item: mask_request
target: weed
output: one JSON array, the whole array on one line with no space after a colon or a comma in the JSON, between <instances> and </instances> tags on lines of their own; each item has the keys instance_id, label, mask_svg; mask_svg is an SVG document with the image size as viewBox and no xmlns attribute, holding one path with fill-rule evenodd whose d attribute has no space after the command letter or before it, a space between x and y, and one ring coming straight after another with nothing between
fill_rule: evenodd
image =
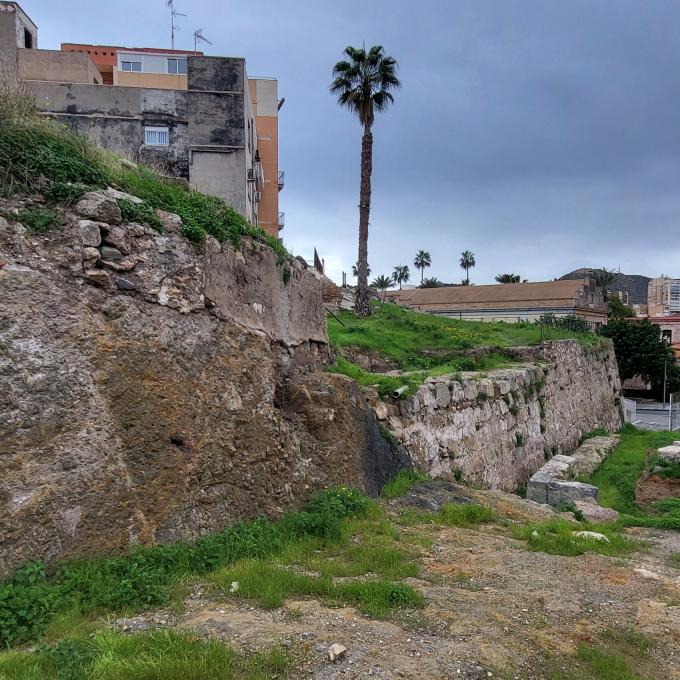
<instances>
[{"instance_id":1,"label":"weed","mask_svg":"<svg viewBox=\"0 0 680 680\"><path fill-rule=\"evenodd\" d=\"M47 208L39 207L27 207L20 210L16 218L27 230L39 233L44 233L48 232L57 225L58 221L57 213Z\"/></svg>"},{"instance_id":2,"label":"weed","mask_svg":"<svg viewBox=\"0 0 680 680\"><path fill-rule=\"evenodd\" d=\"M393 451L398 449L398 444L396 440L392 431L386 426L379 422L378 427L380 435L389 445Z\"/></svg>"},{"instance_id":3,"label":"weed","mask_svg":"<svg viewBox=\"0 0 680 680\"><path fill-rule=\"evenodd\" d=\"M51 203L65 206L69 206L76 202L84 192L92 190L92 187L79 182L74 183L70 182L54 181L44 193L46 200Z\"/></svg>"},{"instance_id":4,"label":"weed","mask_svg":"<svg viewBox=\"0 0 680 680\"><path fill-rule=\"evenodd\" d=\"M516 432L515 435L515 443L517 448L521 447L525 444L526 440L524 434L520 432Z\"/></svg>"},{"instance_id":5,"label":"weed","mask_svg":"<svg viewBox=\"0 0 680 680\"><path fill-rule=\"evenodd\" d=\"M458 467L456 467L454 471L454 478L458 483L462 482L463 477L463 473L462 468Z\"/></svg>"},{"instance_id":6,"label":"weed","mask_svg":"<svg viewBox=\"0 0 680 680\"><path fill-rule=\"evenodd\" d=\"M595 429L585 433L580 437L579 441L579 445L589 439L596 437L608 436L609 432L603 428L595 428Z\"/></svg>"},{"instance_id":7,"label":"weed","mask_svg":"<svg viewBox=\"0 0 680 680\"><path fill-rule=\"evenodd\" d=\"M286 265L283 268L282 274L282 278L285 285L287 285L290 281L292 275L292 271L290 267Z\"/></svg>"},{"instance_id":8,"label":"weed","mask_svg":"<svg viewBox=\"0 0 680 680\"><path fill-rule=\"evenodd\" d=\"M479 403L483 403L487 401L488 397L487 393L485 392L479 391L476 398Z\"/></svg>"},{"instance_id":9,"label":"weed","mask_svg":"<svg viewBox=\"0 0 680 680\"><path fill-rule=\"evenodd\" d=\"M434 517L435 522L451 526L465 527L469 528L479 524L491 522L496 518L493 509L473 503L465 503L463 504L446 504L442 508Z\"/></svg>"},{"instance_id":10,"label":"weed","mask_svg":"<svg viewBox=\"0 0 680 680\"><path fill-rule=\"evenodd\" d=\"M392 480L385 485L381 491L381 496L385 498L394 498L402 496L406 494L414 483L428 479L428 476L416 470L401 470Z\"/></svg>"}]
</instances>

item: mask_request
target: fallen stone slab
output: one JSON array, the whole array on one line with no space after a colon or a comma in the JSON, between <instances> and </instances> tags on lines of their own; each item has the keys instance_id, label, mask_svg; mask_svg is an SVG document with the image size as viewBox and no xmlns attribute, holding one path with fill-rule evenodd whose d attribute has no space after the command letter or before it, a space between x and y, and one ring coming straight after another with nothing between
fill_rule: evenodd
<instances>
[{"instance_id":1,"label":"fallen stone slab","mask_svg":"<svg viewBox=\"0 0 680 680\"><path fill-rule=\"evenodd\" d=\"M574 503L576 510L580 512L585 520L592 522L610 522L615 521L619 518L619 514L615 509L600 506L595 503L584 500L576 500Z\"/></svg>"},{"instance_id":2,"label":"fallen stone slab","mask_svg":"<svg viewBox=\"0 0 680 680\"><path fill-rule=\"evenodd\" d=\"M443 480L426 480L414 483L406 494L391 501L395 506L410 507L430 512L439 512L445 504L453 504L472 503L473 499L454 483Z\"/></svg>"}]
</instances>

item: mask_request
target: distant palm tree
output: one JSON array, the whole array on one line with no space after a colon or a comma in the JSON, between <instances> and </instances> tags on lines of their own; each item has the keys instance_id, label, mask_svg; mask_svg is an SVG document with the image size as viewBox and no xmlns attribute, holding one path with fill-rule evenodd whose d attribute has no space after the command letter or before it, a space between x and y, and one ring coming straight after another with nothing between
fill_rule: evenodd
<instances>
[{"instance_id":1,"label":"distant palm tree","mask_svg":"<svg viewBox=\"0 0 680 680\"><path fill-rule=\"evenodd\" d=\"M461 257L459 263L461 268L465 269L466 273L466 281L469 286L469 269L474 267L476 264L474 253L468 250L461 252Z\"/></svg>"},{"instance_id":2,"label":"distant palm tree","mask_svg":"<svg viewBox=\"0 0 680 680\"><path fill-rule=\"evenodd\" d=\"M357 264L353 265L352 266L352 274L354 278L358 277L358 268ZM370 276L371 272L370 264L369 266L367 263L367 276Z\"/></svg>"},{"instance_id":3,"label":"distant palm tree","mask_svg":"<svg viewBox=\"0 0 680 680\"><path fill-rule=\"evenodd\" d=\"M375 288L379 290L383 293L382 300L383 306L385 302L386 291L393 283L393 278L390 276L380 275L374 279L371 285Z\"/></svg>"},{"instance_id":4,"label":"distant palm tree","mask_svg":"<svg viewBox=\"0 0 680 680\"><path fill-rule=\"evenodd\" d=\"M423 282L421 283L420 288L435 288L440 287L443 285L435 276L430 278L425 278Z\"/></svg>"},{"instance_id":5,"label":"distant palm tree","mask_svg":"<svg viewBox=\"0 0 680 680\"><path fill-rule=\"evenodd\" d=\"M330 86L330 92L338 96L338 103L356 114L363 129L361 160L360 198L359 207L358 286L355 302L355 310L358 316L367 316L372 314L368 289L367 255L371 194L372 155L373 138L372 133L375 112L385 111L394 100L392 92L398 89L401 84L396 74L397 64L396 59L386 55L382 46L376 45L367 51L363 48L347 47L344 52L348 59L337 62L333 69L333 81Z\"/></svg>"},{"instance_id":6,"label":"distant palm tree","mask_svg":"<svg viewBox=\"0 0 680 680\"><path fill-rule=\"evenodd\" d=\"M609 270L605 268L592 270L592 277L595 281L596 287L600 289L605 300L607 299L609 286L617 280L620 276L620 272L613 270Z\"/></svg>"},{"instance_id":7,"label":"distant palm tree","mask_svg":"<svg viewBox=\"0 0 680 680\"><path fill-rule=\"evenodd\" d=\"M520 275L514 274L498 274L495 278L496 282L503 284L514 283L520 283Z\"/></svg>"},{"instance_id":8,"label":"distant palm tree","mask_svg":"<svg viewBox=\"0 0 680 680\"><path fill-rule=\"evenodd\" d=\"M402 289L402 284L408 282L410 275L410 271L408 265L399 265L394 267L392 276L394 281L399 284L400 290Z\"/></svg>"},{"instance_id":9,"label":"distant palm tree","mask_svg":"<svg viewBox=\"0 0 680 680\"><path fill-rule=\"evenodd\" d=\"M424 269L431 267L431 256L429 252L423 250L419 250L414 259L414 265L416 268L421 270L421 284L423 283L424 277Z\"/></svg>"}]
</instances>

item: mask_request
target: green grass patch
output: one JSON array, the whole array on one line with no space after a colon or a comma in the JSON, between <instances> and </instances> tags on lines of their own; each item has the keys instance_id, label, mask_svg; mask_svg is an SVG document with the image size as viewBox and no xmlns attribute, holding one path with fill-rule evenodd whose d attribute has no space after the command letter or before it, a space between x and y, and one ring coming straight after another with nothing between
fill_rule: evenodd
<instances>
[{"instance_id":1,"label":"green grass patch","mask_svg":"<svg viewBox=\"0 0 680 680\"><path fill-rule=\"evenodd\" d=\"M525 541L529 550L557 555L575 556L590 552L613 556L622 556L640 548L640 543L625 537L617 526L609 524L574 523L560 518L553 518L541 523L532 523L512 527L512 537ZM589 531L603 534L608 538L609 542L587 537L576 536L574 532Z\"/></svg>"},{"instance_id":2,"label":"green grass patch","mask_svg":"<svg viewBox=\"0 0 680 680\"><path fill-rule=\"evenodd\" d=\"M631 425L627 425L622 429L619 445L592 475L581 480L596 485L599 489L599 505L613 508L623 514L619 522L625 526L644 526L662 529L671 529L680 530L680 504L671 499L657 502L646 508L639 507L635 500L635 489L638 480L648 467L658 448L669 444L677 438L678 433L640 430Z\"/></svg>"},{"instance_id":3,"label":"green grass patch","mask_svg":"<svg viewBox=\"0 0 680 680\"><path fill-rule=\"evenodd\" d=\"M37 233L47 233L59 225L58 216L54 211L48 208L40 207L27 207L21 209L17 215L10 215L10 218L17 221L30 231Z\"/></svg>"},{"instance_id":4,"label":"green grass patch","mask_svg":"<svg viewBox=\"0 0 680 680\"><path fill-rule=\"evenodd\" d=\"M381 491L381 496L390 499L399 497L405 495L416 482L427 480L428 476L416 470L402 470L391 480L385 485Z\"/></svg>"},{"instance_id":5,"label":"green grass patch","mask_svg":"<svg viewBox=\"0 0 680 680\"><path fill-rule=\"evenodd\" d=\"M576 654L572 657L548 660L547 665L548 672L547 676L548 680L649 680L660 677L655 671L653 659L649 658L649 652L654 644L650 639L638 633L632 627L624 630L605 630L602 635L602 641L595 644L578 644Z\"/></svg>"},{"instance_id":6,"label":"green grass patch","mask_svg":"<svg viewBox=\"0 0 680 680\"><path fill-rule=\"evenodd\" d=\"M197 637L165 630L128 635L112 632L102 632L91 635L65 639L54 645L42 645L30 652L21 651L0 653L0 680L128 680L135 678L146 680L212 680L217 677L226 680L263 680L282 676L291 662L286 654L280 647L265 653L243 655L217 640L204 640Z\"/></svg>"},{"instance_id":7,"label":"green grass patch","mask_svg":"<svg viewBox=\"0 0 680 680\"><path fill-rule=\"evenodd\" d=\"M346 520L343 524L340 540L331 543L318 537L310 536L290 544L275 556L239 561L212 574L209 579L223 591L233 596L253 599L266 608L280 607L285 597L293 595L314 597L331 604L352 604L357 606L367 615L378 618L387 617L394 608L420 606L423 597L409 586L392 581L419 575L419 567L412 552L412 541L407 537L403 538L376 504L370 504L365 517Z\"/></svg>"},{"instance_id":8,"label":"green grass patch","mask_svg":"<svg viewBox=\"0 0 680 680\"><path fill-rule=\"evenodd\" d=\"M435 515L435 522L451 526L470 528L481 524L493 522L495 519L495 512L490 508L474 503L466 503L462 504L447 504L443 506L440 512Z\"/></svg>"},{"instance_id":9,"label":"green grass patch","mask_svg":"<svg viewBox=\"0 0 680 680\"><path fill-rule=\"evenodd\" d=\"M226 593L255 600L264 608L276 608L281 606L286 596L311 596L333 604L356 604L364 614L377 618L386 618L395 607L416 607L422 604L422 595L409 586L381 579L356 580L337 583L327 576L312 576L266 562L257 560L247 560L213 574L210 580ZM234 590L233 584L238 584L238 590Z\"/></svg>"},{"instance_id":10,"label":"green grass patch","mask_svg":"<svg viewBox=\"0 0 680 680\"><path fill-rule=\"evenodd\" d=\"M339 312L341 323L331 316L328 320L329 337L339 347L357 347L378 352L397 361L400 368L405 371L430 370L441 367L447 372L452 373L462 370L488 370L509 360L499 355L475 359L457 354L464 350L482 346L497 348L537 344L541 342L541 329L539 325L528 323L495 323L464 321L412 311L393 304L375 305L371 317L359 318L351 312ZM584 343L595 344L599 342L598 336L583 333L578 339ZM561 337L575 337L573 332L553 331Z\"/></svg>"},{"instance_id":11,"label":"green grass patch","mask_svg":"<svg viewBox=\"0 0 680 680\"><path fill-rule=\"evenodd\" d=\"M371 506L367 498L360 493L343 487L337 487L315 495L303 510L287 513L278 523L264 519L240 523L217 534L202 538L192 544L177 543L145 548L137 547L125 556L61 564L53 575L47 577L42 563L31 563L18 570L11 579L0 584L0 646L11 646L38 638L58 615L70 612L74 615L97 615L109 612L130 612L170 604L177 581L186 577L201 576L239 560L271 556L281 552L292 543L311 538L330 543L343 539L343 520L367 515Z\"/></svg>"},{"instance_id":12,"label":"green grass patch","mask_svg":"<svg viewBox=\"0 0 680 680\"><path fill-rule=\"evenodd\" d=\"M375 387L378 391L381 397L388 396L395 390L405 385L410 387L403 396L404 398L413 394L422 382L422 379L412 375L411 376L395 377L371 373L364 370L355 364L347 360L343 356L338 356L334 364L330 366L328 370L335 373L340 373L352 378L360 385L368 387Z\"/></svg>"},{"instance_id":13,"label":"green grass patch","mask_svg":"<svg viewBox=\"0 0 680 680\"><path fill-rule=\"evenodd\" d=\"M126 199L118 199L117 203L120 209L123 222L133 222L147 226L161 233L164 231L163 224L153 208L147 203L136 203Z\"/></svg>"}]
</instances>

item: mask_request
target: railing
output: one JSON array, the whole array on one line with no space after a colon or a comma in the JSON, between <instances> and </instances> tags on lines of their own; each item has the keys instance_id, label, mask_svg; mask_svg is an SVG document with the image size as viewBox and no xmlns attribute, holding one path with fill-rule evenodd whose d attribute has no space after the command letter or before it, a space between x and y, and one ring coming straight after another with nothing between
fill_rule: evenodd
<instances>
[{"instance_id":1,"label":"railing","mask_svg":"<svg viewBox=\"0 0 680 680\"><path fill-rule=\"evenodd\" d=\"M278 176L278 189L280 192L283 188L285 184L285 171L279 171Z\"/></svg>"},{"instance_id":2,"label":"railing","mask_svg":"<svg viewBox=\"0 0 680 680\"><path fill-rule=\"evenodd\" d=\"M285 212L279 212L278 217L278 225L281 230L285 225Z\"/></svg>"}]
</instances>

